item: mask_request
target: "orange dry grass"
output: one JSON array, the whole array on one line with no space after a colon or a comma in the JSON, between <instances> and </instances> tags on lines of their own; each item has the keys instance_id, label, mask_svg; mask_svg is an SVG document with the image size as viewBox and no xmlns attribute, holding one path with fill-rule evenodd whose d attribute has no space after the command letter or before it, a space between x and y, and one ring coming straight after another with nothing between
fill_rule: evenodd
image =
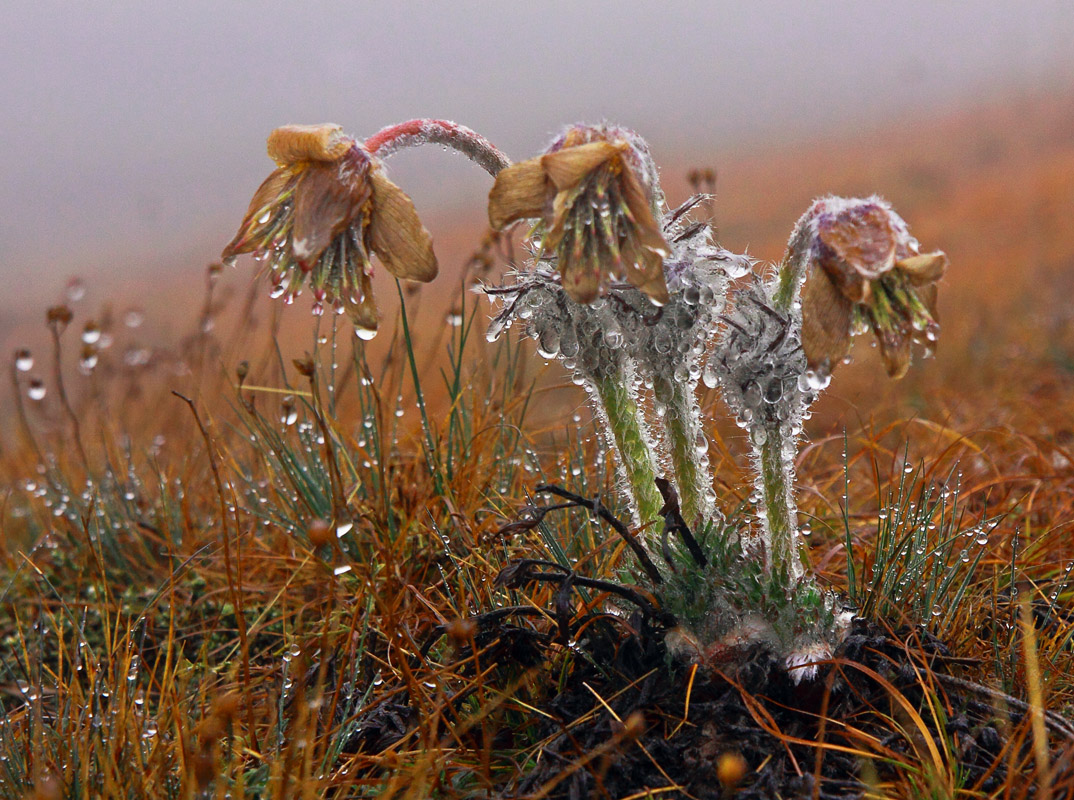
<instances>
[{"instance_id":1,"label":"orange dry grass","mask_svg":"<svg viewBox=\"0 0 1074 800\"><path fill-rule=\"evenodd\" d=\"M62 339L66 378L93 476L89 488L73 441L74 427L51 382L44 403L21 402L25 420L0 452L0 553L3 559L0 798L79 791L107 796L320 796L333 787L390 797L453 796L494 788L536 755L526 729L568 655L562 651L540 669L526 667L460 620L502 604L549 608L553 589L506 593L491 582L512 557L550 555L551 544L534 534L504 536L496 531L543 476L595 492L609 486L609 470L566 422L582 402L580 392L511 347L484 347L482 311L461 359L461 392L444 351L456 332L441 321L462 296L448 291L408 302L432 431L423 434L400 331L389 326L357 362L348 331L333 355L328 318L314 335L304 313L271 307L245 288L245 276L224 275L203 301L194 333L161 343L147 365L126 365L118 354L139 340L116 324L117 346L88 378L75 373L77 319ZM916 364L906 382L889 386L863 342L820 403L799 462L801 506L812 525L811 554L820 574L837 586L846 578L842 502L846 430L850 540L866 560L876 533L877 511L902 472L905 451L925 480L940 483L959 464L968 527L997 513L1007 514L990 537L973 590L953 617L934 622L972 678L1061 709L1074 701L1067 564L1074 562L1074 346L1067 303L1074 260L1074 137L1070 97L937 122L927 131L885 133L722 164L717 212L725 245L776 258L794 219L816 192L883 193L927 246L946 249L953 264L940 298L945 330L936 360ZM724 508L733 509L749 492L738 428L717 423L712 447ZM555 528L582 572L607 575L620 548L578 516ZM921 743L920 763L907 765L904 782L882 788L893 797L957 786L953 758ZM1027 663L1011 591L1014 583L1040 609L1036 665ZM318 359L318 403L289 360L308 350ZM306 532L321 517L354 529L318 548ZM327 460L340 467L311 494L302 469ZM307 439L279 421L288 394L309 426ZM1008 762L1035 783L1043 766L1012 746ZM55 484L44 499L25 500L26 481ZM251 362L243 393L236 393L234 368L243 359ZM423 660L418 653L438 625L448 633ZM902 709L891 716L912 734L917 722ZM55 514L84 493L73 518ZM861 749L885 757L881 743L863 740ZM52 372L37 347L39 372ZM551 627L533 610L536 629Z\"/></svg>"}]
</instances>

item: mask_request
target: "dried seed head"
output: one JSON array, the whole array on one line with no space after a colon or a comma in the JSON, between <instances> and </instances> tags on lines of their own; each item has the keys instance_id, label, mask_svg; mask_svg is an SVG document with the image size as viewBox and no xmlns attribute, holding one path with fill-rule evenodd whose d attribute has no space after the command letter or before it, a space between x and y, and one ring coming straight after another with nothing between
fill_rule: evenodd
<instances>
[{"instance_id":1,"label":"dried seed head","mask_svg":"<svg viewBox=\"0 0 1074 800\"><path fill-rule=\"evenodd\" d=\"M237 692L228 692L218 697L213 704L213 715L218 718L226 722L232 721L237 715L242 703L242 696Z\"/></svg>"},{"instance_id":2,"label":"dried seed head","mask_svg":"<svg viewBox=\"0 0 1074 800\"><path fill-rule=\"evenodd\" d=\"M720 754L717 761L717 778L725 791L730 792L742 781L748 771L748 765L744 757L736 751Z\"/></svg>"},{"instance_id":3,"label":"dried seed head","mask_svg":"<svg viewBox=\"0 0 1074 800\"><path fill-rule=\"evenodd\" d=\"M245 380L249 373L249 363L246 359L239 362L236 368L236 375L240 386Z\"/></svg>"},{"instance_id":4,"label":"dried seed head","mask_svg":"<svg viewBox=\"0 0 1074 800\"><path fill-rule=\"evenodd\" d=\"M69 307L65 305L57 305L49 308L46 313L46 320L49 325L56 324L62 327L70 323L73 317L73 313Z\"/></svg>"},{"instance_id":5,"label":"dried seed head","mask_svg":"<svg viewBox=\"0 0 1074 800\"><path fill-rule=\"evenodd\" d=\"M39 778L35 781L33 791L26 795L27 800L61 800L64 795L64 787L61 780L51 775L46 775Z\"/></svg>"},{"instance_id":6,"label":"dried seed head","mask_svg":"<svg viewBox=\"0 0 1074 800\"><path fill-rule=\"evenodd\" d=\"M459 618L450 622L446 627L445 631L449 639L457 646L463 645L470 642L476 632L476 625L471 619Z\"/></svg>"},{"instance_id":7,"label":"dried seed head","mask_svg":"<svg viewBox=\"0 0 1074 800\"><path fill-rule=\"evenodd\" d=\"M308 353L304 357L293 359L293 363L295 367L302 376L311 379L315 376L316 368L313 358Z\"/></svg>"},{"instance_id":8,"label":"dried seed head","mask_svg":"<svg viewBox=\"0 0 1074 800\"><path fill-rule=\"evenodd\" d=\"M209 786L216 777L217 769L215 749L212 745L196 749L191 756L194 776L199 788L203 790Z\"/></svg>"},{"instance_id":9,"label":"dried seed head","mask_svg":"<svg viewBox=\"0 0 1074 800\"><path fill-rule=\"evenodd\" d=\"M623 723L623 732L625 737L634 740L640 738L644 733L646 729L646 724L644 714L639 711L634 711L626 717Z\"/></svg>"},{"instance_id":10,"label":"dried seed head","mask_svg":"<svg viewBox=\"0 0 1074 800\"><path fill-rule=\"evenodd\" d=\"M333 533L330 523L323 519L315 519L310 524L308 528L307 533L311 543L315 548L319 548L330 543L333 537Z\"/></svg>"}]
</instances>

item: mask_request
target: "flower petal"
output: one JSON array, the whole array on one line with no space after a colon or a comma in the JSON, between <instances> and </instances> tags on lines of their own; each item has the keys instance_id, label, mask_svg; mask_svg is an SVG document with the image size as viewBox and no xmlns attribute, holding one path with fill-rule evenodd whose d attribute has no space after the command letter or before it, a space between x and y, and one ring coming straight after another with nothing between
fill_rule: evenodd
<instances>
[{"instance_id":1,"label":"flower petal","mask_svg":"<svg viewBox=\"0 0 1074 800\"><path fill-rule=\"evenodd\" d=\"M287 169L276 169L265 179L256 191L250 203L247 211L234 238L224 250L221 257L226 259L257 249L261 231L271 220L262 221L266 213L271 215L288 191L290 182L294 179L294 171Z\"/></svg>"},{"instance_id":2,"label":"flower petal","mask_svg":"<svg viewBox=\"0 0 1074 800\"><path fill-rule=\"evenodd\" d=\"M818 236L823 243L833 250L845 266L869 280L874 280L894 266L897 237L890 218L890 212L877 204L868 204L841 212L830 220L821 219L818 223Z\"/></svg>"},{"instance_id":3,"label":"flower petal","mask_svg":"<svg viewBox=\"0 0 1074 800\"><path fill-rule=\"evenodd\" d=\"M372 216L370 222L370 246L391 273L399 278L425 282L433 280L438 275L438 264L433 250L431 236L422 223L409 196L387 178L379 168L370 171L370 182L372 186Z\"/></svg>"},{"instance_id":4,"label":"flower petal","mask_svg":"<svg viewBox=\"0 0 1074 800\"><path fill-rule=\"evenodd\" d=\"M491 227L495 230L500 230L509 224L521 219L541 217L545 213L548 193L548 181L539 157L514 164L502 170L497 174L494 185L489 195L488 214Z\"/></svg>"},{"instance_id":5,"label":"flower petal","mask_svg":"<svg viewBox=\"0 0 1074 800\"><path fill-rule=\"evenodd\" d=\"M637 231L640 244L661 256L665 257L671 254L671 248L664 238L652 211L652 207L640 182L630 168L624 165L619 178L623 200L633 217L634 224Z\"/></svg>"},{"instance_id":6,"label":"flower petal","mask_svg":"<svg viewBox=\"0 0 1074 800\"><path fill-rule=\"evenodd\" d=\"M627 277L628 281L649 297L652 302L658 305L665 305L670 299L666 284L663 266L664 258L649 248L643 248L640 263L627 264Z\"/></svg>"},{"instance_id":7,"label":"flower petal","mask_svg":"<svg viewBox=\"0 0 1074 800\"><path fill-rule=\"evenodd\" d=\"M911 353L911 337L907 335L883 335L878 334L877 338L879 342L881 355L889 378L900 379L905 375L909 368Z\"/></svg>"},{"instance_id":8,"label":"flower petal","mask_svg":"<svg viewBox=\"0 0 1074 800\"><path fill-rule=\"evenodd\" d=\"M545 173L559 191L572 188L599 166L620 154L627 145L623 143L615 143L604 141L599 141L566 148L541 156L540 161Z\"/></svg>"},{"instance_id":9,"label":"flower petal","mask_svg":"<svg viewBox=\"0 0 1074 800\"><path fill-rule=\"evenodd\" d=\"M365 206L369 190L364 181L341 181L339 166L333 163L312 162L303 171L295 187L294 202L294 222L292 236L292 247L295 258L304 268L317 261L333 238L343 231Z\"/></svg>"},{"instance_id":10,"label":"flower petal","mask_svg":"<svg viewBox=\"0 0 1074 800\"><path fill-rule=\"evenodd\" d=\"M358 287L352 288L350 292L345 292L340 299L349 317L356 329L360 331L359 336L364 339L372 338L378 327L379 317L376 306L369 275L364 270L358 269L357 273Z\"/></svg>"},{"instance_id":11,"label":"flower petal","mask_svg":"<svg viewBox=\"0 0 1074 800\"><path fill-rule=\"evenodd\" d=\"M899 269L906 275L911 286L920 287L936 283L942 278L946 270L948 263L947 255L940 250L932 253L917 255L902 259L896 262L895 267Z\"/></svg>"},{"instance_id":12,"label":"flower petal","mask_svg":"<svg viewBox=\"0 0 1074 800\"><path fill-rule=\"evenodd\" d=\"M342 157L354 144L354 140L344 134L341 125L327 123L315 125L289 125L276 128L269 136L267 142L268 154L281 168L305 161L335 161Z\"/></svg>"},{"instance_id":13,"label":"flower petal","mask_svg":"<svg viewBox=\"0 0 1074 800\"><path fill-rule=\"evenodd\" d=\"M814 271L809 276L803 289L802 300L802 345L810 369L826 366L830 371L845 357L850 347L851 339L850 335L852 304L836 287L824 272Z\"/></svg>"}]
</instances>

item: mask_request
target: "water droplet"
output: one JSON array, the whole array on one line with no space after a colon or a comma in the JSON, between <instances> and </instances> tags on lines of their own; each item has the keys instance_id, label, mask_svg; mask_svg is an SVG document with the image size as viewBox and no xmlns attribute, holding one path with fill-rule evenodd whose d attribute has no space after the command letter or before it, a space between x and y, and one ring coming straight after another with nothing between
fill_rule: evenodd
<instances>
[{"instance_id":1,"label":"water droplet","mask_svg":"<svg viewBox=\"0 0 1074 800\"><path fill-rule=\"evenodd\" d=\"M132 308L132 309L127 310L124 316L124 324L131 329L140 327L144 323L145 315L141 310Z\"/></svg>"},{"instance_id":2,"label":"water droplet","mask_svg":"<svg viewBox=\"0 0 1074 800\"><path fill-rule=\"evenodd\" d=\"M83 373L88 374L93 371L97 364L99 359L97 351L91 349L84 352L80 355L79 366Z\"/></svg>"},{"instance_id":3,"label":"water droplet","mask_svg":"<svg viewBox=\"0 0 1074 800\"><path fill-rule=\"evenodd\" d=\"M21 372L27 372L33 367L34 361L30 351L26 349L21 349L16 351L15 360L16 369Z\"/></svg>"},{"instance_id":4,"label":"water droplet","mask_svg":"<svg viewBox=\"0 0 1074 800\"><path fill-rule=\"evenodd\" d=\"M347 534L352 530L354 526L353 522L347 522L341 524L337 526L336 531L337 538L341 538Z\"/></svg>"},{"instance_id":5,"label":"water droplet","mask_svg":"<svg viewBox=\"0 0 1074 800\"><path fill-rule=\"evenodd\" d=\"M30 382L27 392L28 397L32 400L36 401L40 401L44 399L46 395L46 388L43 382L37 378L33 378Z\"/></svg>"},{"instance_id":6,"label":"water droplet","mask_svg":"<svg viewBox=\"0 0 1074 800\"><path fill-rule=\"evenodd\" d=\"M69 302L77 302L84 298L86 291L85 286L81 279L77 278L73 278L68 281L66 289L66 297Z\"/></svg>"},{"instance_id":7,"label":"water droplet","mask_svg":"<svg viewBox=\"0 0 1074 800\"><path fill-rule=\"evenodd\" d=\"M364 341L371 341L376 335L376 329L369 329L356 326L354 330L357 337Z\"/></svg>"},{"instance_id":8,"label":"water droplet","mask_svg":"<svg viewBox=\"0 0 1074 800\"><path fill-rule=\"evenodd\" d=\"M352 570L352 565L343 565L335 568L334 567L333 574L337 576L344 574Z\"/></svg>"},{"instance_id":9,"label":"water droplet","mask_svg":"<svg viewBox=\"0 0 1074 800\"><path fill-rule=\"evenodd\" d=\"M97 343L100 339L101 335L101 329L94 323L91 322L86 324L81 335L81 339L83 343L92 345Z\"/></svg>"}]
</instances>

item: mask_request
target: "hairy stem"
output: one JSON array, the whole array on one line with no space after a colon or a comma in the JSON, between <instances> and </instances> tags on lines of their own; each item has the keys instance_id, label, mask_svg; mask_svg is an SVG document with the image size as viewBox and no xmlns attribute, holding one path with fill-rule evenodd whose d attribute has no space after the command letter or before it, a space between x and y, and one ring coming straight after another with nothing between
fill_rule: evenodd
<instances>
[{"instance_id":1,"label":"hairy stem","mask_svg":"<svg viewBox=\"0 0 1074 800\"><path fill-rule=\"evenodd\" d=\"M364 145L368 151L384 159L402 149L429 144L438 144L452 148L461 153L494 176L500 171L511 164L511 160L485 138L471 129L446 120L426 119L416 119L384 128L365 141Z\"/></svg>"},{"instance_id":2,"label":"hairy stem","mask_svg":"<svg viewBox=\"0 0 1074 800\"><path fill-rule=\"evenodd\" d=\"M792 313L794 303L798 299L801 287L805 279L809 260L809 252L812 242L809 214L807 211L798 221L789 239L786 252L779 268L777 287L773 295L773 308L784 315Z\"/></svg>"},{"instance_id":3,"label":"hairy stem","mask_svg":"<svg viewBox=\"0 0 1074 800\"><path fill-rule=\"evenodd\" d=\"M618 468L630 495L631 510L637 524L648 524L658 519L663 502L656 486L656 472L648 440L644 432L641 412L629 388L630 380L621 366L611 366L588 378L595 392L602 418L612 438L616 450Z\"/></svg>"},{"instance_id":4,"label":"hairy stem","mask_svg":"<svg viewBox=\"0 0 1074 800\"><path fill-rule=\"evenodd\" d=\"M794 453L794 443L787 443L788 433L778 419L765 419L760 425L764 435L763 441L754 445L759 463L759 481L764 511L763 524L769 571L779 576L783 576L788 586L800 580L804 573L800 552L800 536L797 523L797 511L793 495L793 485L794 479L792 457L785 457L785 451Z\"/></svg>"},{"instance_id":5,"label":"hairy stem","mask_svg":"<svg viewBox=\"0 0 1074 800\"><path fill-rule=\"evenodd\" d=\"M699 407L693 389L688 383L672 380L665 375L656 372L653 377L655 399L664 406L663 422L667 446L671 457L682 515L688 525L693 525L711 518L713 510L709 495L712 490L712 478L707 456L707 443L701 427Z\"/></svg>"}]
</instances>

